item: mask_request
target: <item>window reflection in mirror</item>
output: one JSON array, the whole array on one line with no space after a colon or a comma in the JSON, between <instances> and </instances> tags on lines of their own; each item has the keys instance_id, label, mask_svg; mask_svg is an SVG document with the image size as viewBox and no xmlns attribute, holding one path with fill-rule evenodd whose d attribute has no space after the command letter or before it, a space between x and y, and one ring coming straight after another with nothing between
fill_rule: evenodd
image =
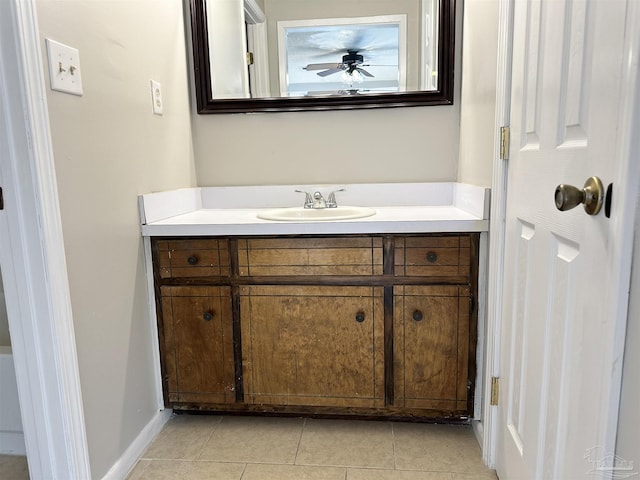
<instances>
[{"instance_id":1,"label":"window reflection in mirror","mask_svg":"<svg viewBox=\"0 0 640 480\"><path fill-rule=\"evenodd\" d=\"M356 94L406 91L406 15L387 15L389 16L284 21L278 22L278 44L280 96L292 96Z\"/></svg>"}]
</instances>

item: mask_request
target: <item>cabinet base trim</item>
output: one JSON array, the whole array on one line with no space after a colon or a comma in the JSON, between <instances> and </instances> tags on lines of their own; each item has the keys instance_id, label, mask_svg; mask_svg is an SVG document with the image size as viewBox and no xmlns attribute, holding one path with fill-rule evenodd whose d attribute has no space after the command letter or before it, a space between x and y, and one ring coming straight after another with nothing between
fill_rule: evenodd
<instances>
[{"instance_id":1,"label":"cabinet base trim","mask_svg":"<svg viewBox=\"0 0 640 480\"><path fill-rule=\"evenodd\" d=\"M398 408L362 408L309 406L276 406L241 404L229 405L175 403L173 407L174 411L186 413L191 412L218 414L232 414L270 416L301 416L313 418L351 419L372 420L370 419L402 421L427 422L470 423L470 414L465 411L454 412L434 410Z\"/></svg>"}]
</instances>

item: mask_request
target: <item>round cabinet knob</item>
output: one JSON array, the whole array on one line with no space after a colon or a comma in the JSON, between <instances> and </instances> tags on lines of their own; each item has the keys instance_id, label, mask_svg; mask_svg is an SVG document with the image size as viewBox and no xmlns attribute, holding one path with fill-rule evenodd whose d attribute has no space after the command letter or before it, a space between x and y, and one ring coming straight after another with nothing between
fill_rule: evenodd
<instances>
[{"instance_id":1,"label":"round cabinet knob","mask_svg":"<svg viewBox=\"0 0 640 480\"><path fill-rule=\"evenodd\" d=\"M358 323L360 323L364 322L365 318L365 313L360 311L356 314L355 319Z\"/></svg>"},{"instance_id":2,"label":"round cabinet knob","mask_svg":"<svg viewBox=\"0 0 640 480\"><path fill-rule=\"evenodd\" d=\"M423 313L419 310L415 310L413 313L412 317L414 321L419 321L423 320Z\"/></svg>"},{"instance_id":3,"label":"round cabinet knob","mask_svg":"<svg viewBox=\"0 0 640 480\"><path fill-rule=\"evenodd\" d=\"M203 314L203 319L206 321L211 321L213 318L215 314L215 312L213 311L208 311Z\"/></svg>"},{"instance_id":4,"label":"round cabinet knob","mask_svg":"<svg viewBox=\"0 0 640 480\"><path fill-rule=\"evenodd\" d=\"M437 253L432 251L431 251L427 253L426 257L428 262L433 263L434 263L437 261L438 257Z\"/></svg>"},{"instance_id":5,"label":"round cabinet knob","mask_svg":"<svg viewBox=\"0 0 640 480\"><path fill-rule=\"evenodd\" d=\"M192 255L187 258L187 262L191 265L196 265L198 262L198 258L194 255Z\"/></svg>"}]
</instances>

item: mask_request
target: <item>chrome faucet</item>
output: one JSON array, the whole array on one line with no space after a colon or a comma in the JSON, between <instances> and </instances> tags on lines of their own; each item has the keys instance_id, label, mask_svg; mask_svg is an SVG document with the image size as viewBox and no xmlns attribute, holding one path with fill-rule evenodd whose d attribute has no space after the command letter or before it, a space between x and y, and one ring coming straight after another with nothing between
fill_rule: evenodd
<instances>
[{"instance_id":1,"label":"chrome faucet","mask_svg":"<svg viewBox=\"0 0 640 480\"><path fill-rule=\"evenodd\" d=\"M335 194L337 192L345 191L345 189L343 188L331 192L329 195L328 200L325 200L321 192L319 191L314 192L313 195L308 192L300 190L295 190L295 192L304 193L305 197L304 208L309 209L337 208L337 204Z\"/></svg>"},{"instance_id":2,"label":"chrome faucet","mask_svg":"<svg viewBox=\"0 0 640 480\"><path fill-rule=\"evenodd\" d=\"M337 192L344 192L346 188L342 188L331 192L327 201L326 202L326 207L329 208L335 208L338 206L336 201L335 194Z\"/></svg>"},{"instance_id":3,"label":"chrome faucet","mask_svg":"<svg viewBox=\"0 0 640 480\"><path fill-rule=\"evenodd\" d=\"M295 192L300 193L304 193L305 197L304 208L309 209L309 208L313 208L313 204L314 204L311 194L305 191L296 189Z\"/></svg>"},{"instance_id":4,"label":"chrome faucet","mask_svg":"<svg viewBox=\"0 0 640 480\"><path fill-rule=\"evenodd\" d=\"M322 209L327 208L327 204L324 198L321 193L322 192L316 191L313 195L313 204L312 208L317 209Z\"/></svg>"}]
</instances>

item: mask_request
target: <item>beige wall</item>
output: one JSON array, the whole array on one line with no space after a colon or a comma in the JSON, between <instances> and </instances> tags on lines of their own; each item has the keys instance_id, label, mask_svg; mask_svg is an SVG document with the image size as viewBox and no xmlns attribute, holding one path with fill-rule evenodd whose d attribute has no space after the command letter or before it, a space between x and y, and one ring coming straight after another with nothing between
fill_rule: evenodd
<instances>
[{"instance_id":1,"label":"beige wall","mask_svg":"<svg viewBox=\"0 0 640 480\"><path fill-rule=\"evenodd\" d=\"M0 346L11 346L9 331L8 320L7 314L1 277L0 278Z\"/></svg>"},{"instance_id":2,"label":"beige wall","mask_svg":"<svg viewBox=\"0 0 640 480\"><path fill-rule=\"evenodd\" d=\"M455 181L457 177L460 111L460 49L457 50L454 106L448 106L342 111L221 115L193 115L194 147L198 182L199 186L316 183L352 183L420 181ZM462 11L458 8L457 44L460 46Z\"/></svg>"},{"instance_id":3,"label":"beige wall","mask_svg":"<svg viewBox=\"0 0 640 480\"><path fill-rule=\"evenodd\" d=\"M461 100L460 149L458 181L485 186L491 186L495 123L496 81L496 74L498 39L498 0L465 0L464 5L464 32L462 70L463 74Z\"/></svg>"},{"instance_id":4,"label":"beige wall","mask_svg":"<svg viewBox=\"0 0 640 480\"><path fill-rule=\"evenodd\" d=\"M455 181L457 169L459 106L451 106L328 112L311 112L247 115L199 115L194 120L194 136L198 181L201 186L315 183L352 183L420 181Z\"/></svg>"},{"instance_id":5,"label":"beige wall","mask_svg":"<svg viewBox=\"0 0 640 480\"><path fill-rule=\"evenodd\" d=\"M49 37L79 49L85 95L79 97L52 91L47 92L68 270L91 466L93 478L101 478L123 453L157 411L153 373L152 342L136 196L140 193L192 186L196 183L192 156L187 68L182 3L178 1L134 0L36 0L44 52L44 38ZM150 78L161 82L164 96L164 116L151 115Z\"/></svg>"}]
</instances>

